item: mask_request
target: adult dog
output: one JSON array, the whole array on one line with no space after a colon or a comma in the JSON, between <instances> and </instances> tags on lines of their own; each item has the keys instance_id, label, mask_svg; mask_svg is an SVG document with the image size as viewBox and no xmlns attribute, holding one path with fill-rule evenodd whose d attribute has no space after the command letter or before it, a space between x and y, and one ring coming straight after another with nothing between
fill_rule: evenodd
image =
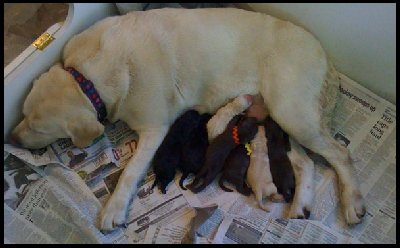
<instances>
[{"instance_id":1,"label":"adult dog","mask_svg":"<svg viewBox=\"0 0 400 248\"><path fill-rule=\"evenodd\" d=\"M129 199L137 189L137 184L149 167L150 161L176 117L189 108L212 113L238 95L261 93L270 116L292 137L300 144L325 157L332 165L338 175L340 198L347 224L359 223L365 211L361 195L351 174L352 161L347 150L331 137L328 130L328 114L334 105L335 95L338 85L334 68L328 62L326 55L319 42L309 33L300 27L264 14L235 9L158 9L144 12L131 12L126 15L106 18L71 39L64 48L63 59L65 67L73 67L93 82L106 107L108 120L123 120L133 129L137 131L140 137L136 153L124 170L113 194L101 213L101 229L109 230L125 222ZM59 62L37 79L24 104L23 112L25 117L12 133L11 139L28 148L41 148L60 138L70 137L76 146L83 147L90 145L92 140L104 131L104 127L97 119L96 110L68 71ZM291 146L303 153L300 146Z\"/></svg>"}]
</instances>

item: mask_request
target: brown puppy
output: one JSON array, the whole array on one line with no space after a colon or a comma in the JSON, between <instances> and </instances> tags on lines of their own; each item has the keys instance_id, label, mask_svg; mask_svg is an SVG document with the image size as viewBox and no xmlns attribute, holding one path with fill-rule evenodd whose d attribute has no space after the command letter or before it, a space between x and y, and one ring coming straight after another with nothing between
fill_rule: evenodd
<instances>
[{"instance_id":1,"label":"brown puppy","mask_svg":"<svg viewBox=\"0 0 400 248\"><path fill-rule=\"evenodd\" d=\"M250 161L250 157L247 150L244 145L239 145L231 151L225 163L222 174L219 180L219 184L222 189L228 192L234 191L224 186L224 181L234 184L238 192L242 194L247 196L251 194L252 190L248 186L245 181L247 170L249 166Z\"/></svg>"},{"instance_id":2,"label":"brown puppy","mask_svg":"<svg viewBox=\"0 0 400 248\"><path fill-rule=\"evenodd\" d=\"M234 141L233 135L232 135L234 127L237 127L237 134L240 144L244 144L252 140L257 132L257 122L256 118L242 118L236 126L235 125L240 118L240 116L235 116L229 123L227 127L224 132L216 137L209 146L206 153L206 160L204 165L196 176L194 181L188 187L192 192L197 193L204 189L208 185L216 178L218 174L222 169L225 161L229 154L238 144ZM198 185L201 179L203 180L201 184Z\"/></svg>"},{"instance_id":3,"label":"brown puppy","mask_svg":"<svg viewBox=\"0 0 400 248\"><path fill-rule=\"evenodd\" d=\"M267 141L268 153L270 164L270 170L273 178L273 182L277 188L278 193L282 195L287 203L292 200L294 195L295 189L295 179L292 165L289 159L287 154L291 149L288 135L281 128L272 118L268 116L265 121L265 130Z\"/></svg>"}]
</instances>

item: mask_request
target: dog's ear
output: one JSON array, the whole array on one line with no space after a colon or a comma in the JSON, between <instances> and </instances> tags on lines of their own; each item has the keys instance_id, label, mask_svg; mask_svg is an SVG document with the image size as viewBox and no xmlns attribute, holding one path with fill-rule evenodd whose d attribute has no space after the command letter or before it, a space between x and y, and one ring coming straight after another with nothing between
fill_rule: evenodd
<instances>
[{"instance_id":1,"label":"dog's ear","mask_svg":"<svg viewBox=\"0 0 400 248\"><path fill-rule=\"evenodd\" d=\"M74 120L67 124L66 133L71 137L73 144L79 148L83 148L89 146L95 138L103 134L104 130L104 126L93 117L83 117L78 120Z\"/></svg>"}]
</instances>

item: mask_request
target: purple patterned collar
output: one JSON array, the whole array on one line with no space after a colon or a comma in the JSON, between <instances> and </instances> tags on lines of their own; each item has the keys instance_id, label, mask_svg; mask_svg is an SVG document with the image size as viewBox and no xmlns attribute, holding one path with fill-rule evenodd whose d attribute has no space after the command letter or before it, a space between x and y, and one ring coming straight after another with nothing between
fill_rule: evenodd
<instances>
[{"instance_id":1,"label":"purple patterned collar","mask_svg":"<svg viewBox=\"0 0 400 248\"><path fill-rule=\"evenodd\" d=\"M72 67L68 67L64 69L69 72L75 79L78 83L85 95L88 97L95 108L97 112L97 116L98 120L102 123L105 121L107 114L106 107L100 96L96 90L92 82L84 77L84 76L75 69Z\"/></svg>"}]
</instances>

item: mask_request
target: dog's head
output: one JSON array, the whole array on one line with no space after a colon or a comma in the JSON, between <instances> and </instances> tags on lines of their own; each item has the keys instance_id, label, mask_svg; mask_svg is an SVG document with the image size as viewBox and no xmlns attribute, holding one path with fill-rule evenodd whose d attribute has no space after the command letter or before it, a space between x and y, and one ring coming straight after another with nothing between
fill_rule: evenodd
<instances>
[{"instance_id":1,"label":"dog's head","mask_svg":"<svg viewBox=\"0 0 400 248\"><path fill-rule=\"evenodd\" d=\"M257 120L255 117L244 117L243 119L239 121L238 126L238 134L241 145L251 141L257 133L258 129Z\"/></svg>"},{"instance_id":2,"label":"dog's head","mask_svg":"<svg viewBox=\"0 0 400 248\"><path fill-rule=\"evenodd\" d=\"M80 89L78 85L70 74L62 68L61 64L56 64L47 72L43 74L34 82L33 86L24 103L23 110L24 118L11 133L10 140L11 143L18 144L26 148L36 149L44 147L50 144L60 138L71 138L73 143L78 147L82 148L90 145L92 141L104 131L104 127L97 119L96 111L89 100Z\"/></svg>"}]
</instances>

